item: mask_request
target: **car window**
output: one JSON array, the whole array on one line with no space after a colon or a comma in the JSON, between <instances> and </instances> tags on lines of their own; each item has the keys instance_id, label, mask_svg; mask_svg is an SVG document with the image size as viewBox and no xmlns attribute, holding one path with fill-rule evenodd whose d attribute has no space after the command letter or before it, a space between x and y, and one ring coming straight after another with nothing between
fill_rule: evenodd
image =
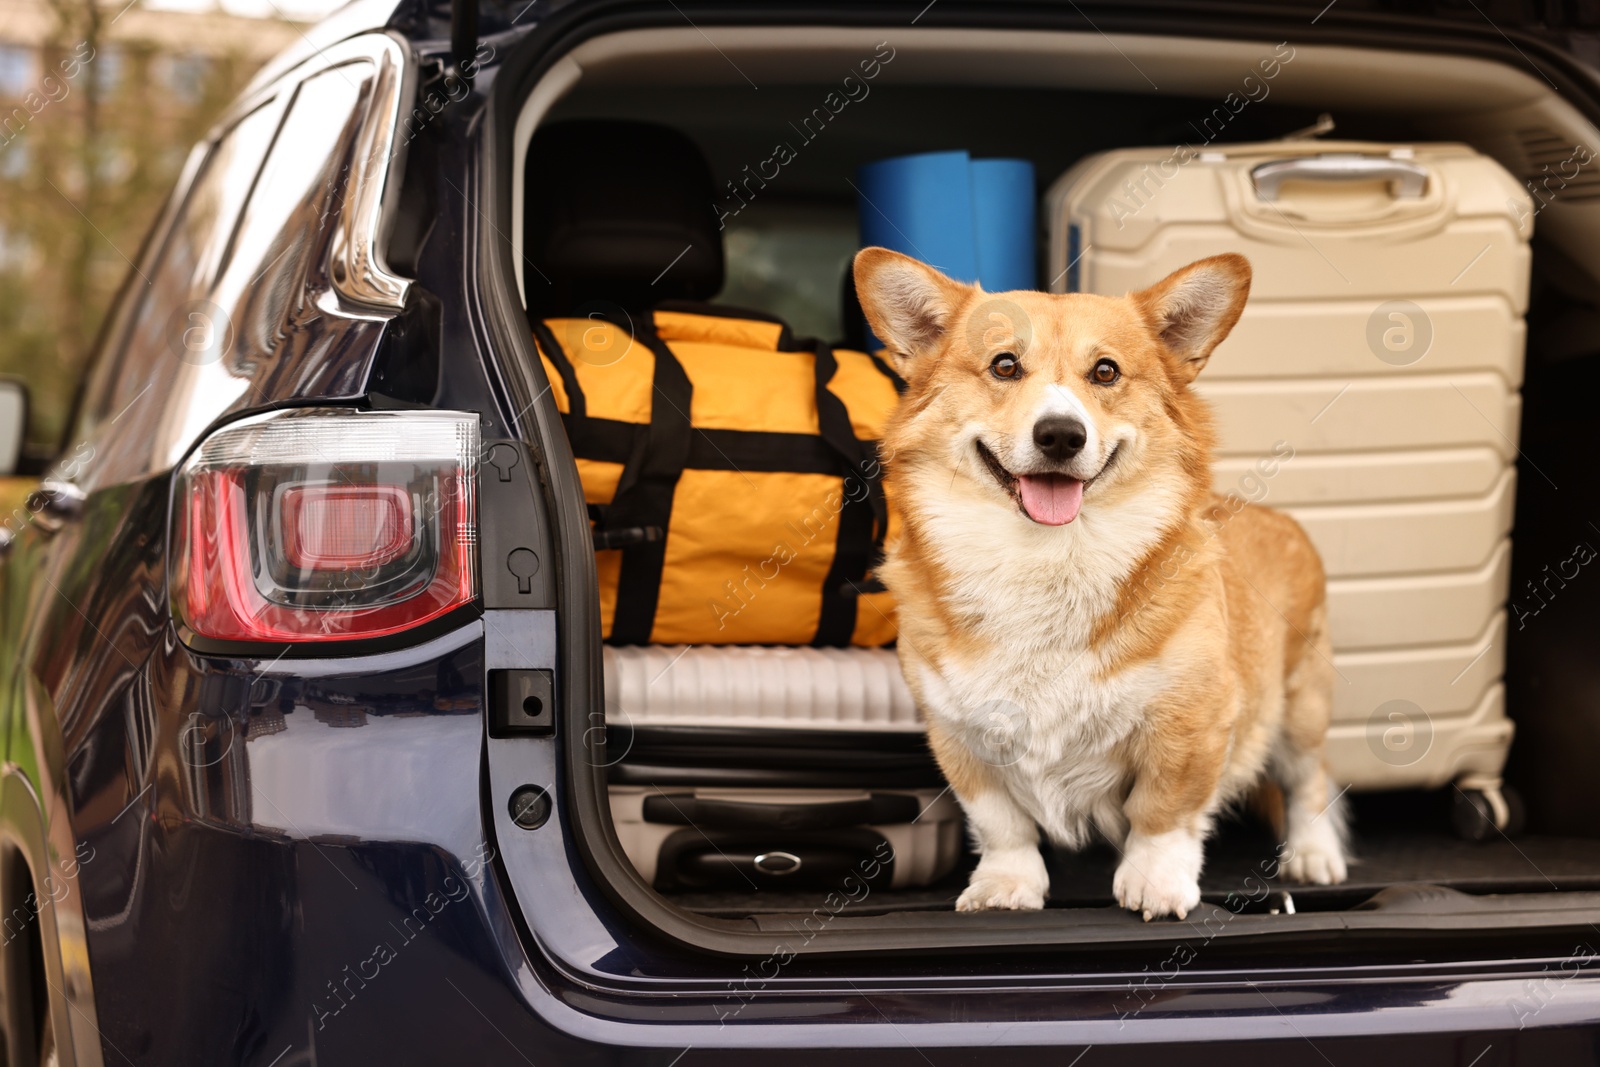
<instances>
[{"instance_id":1,"label":"car window","mask_svg":"<svg viewBox=\"0 0 1600 1067\"><path fill-rule=\"evenodd\" d=\"M116 484L144 473L149 450L133 444L150 436L183 361L204 348L205 314L195 296L206 293L218 269L259 163L277 127L282 108L269 102L238 121L218 142L204 160L155 258L139 269L132 296L136 302L131 323L109 343L93 373L72 438L77 442L93 442L95 459L82 470L86 487Z\"/></svg>"},{"instance_id":2,"label":"car window","mask_svg":"<svg viewBox=\"0 0 1600 1067\"><path fill-rule=\"evenodd\" d=\"M249 390L260 377L261 364L274 356L292 320L317 314L308 294L312 257L325 248L346 196L347 152L360 122L364 87L377 71L372 63L344 64L307 79L297 91L240 218L235 235L212 277L202 311L211 316L210 346L181 361L150 438L149 461L156 470L176 463L203 430L231 407L250 402Z\"/></svg>"},{"instance_id":3,"label":"car window","mask_svg":"<svg viewBox=\"0 0 1600 1067\"><path fill-rule=\"evenodd\" d=\"M204 429L229 409L250 404L249 391L297 318L314 317L311 258L324 250L346 195L347 161L376 65L363 61L339 65L307 78L285 103L283 96L241 119L217 145L194 184L149 282L144 302L126 335L122 360L86 408L84 432L95 435L96 460L87 476L93 485L115 484L176 463Z\"/></svg>"},{"instance_id":4,"label":"car window","mask_svg":"<svg viewBox=\"0 0 1600 1067\"><path fill-rule=\"evenodd\" d=\"M716 300L720 303L765 311L786 321L796 336L834 340L842 337L842 299L845 270L860 244L853 205L840 210L831 205L782 205L749 215L731 224L725 237L726 282Z\"/></svg>"}]
</instances>

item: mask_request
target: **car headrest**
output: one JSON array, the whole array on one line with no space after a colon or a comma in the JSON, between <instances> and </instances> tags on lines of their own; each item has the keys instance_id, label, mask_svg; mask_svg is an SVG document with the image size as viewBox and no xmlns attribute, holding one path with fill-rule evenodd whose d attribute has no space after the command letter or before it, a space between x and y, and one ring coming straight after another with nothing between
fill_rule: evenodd
<instances>
[{"instance_id":1,"label":"car headrest","mask_svg":"<svg viewBox=\"0 0 1600 1067\"><path fill-rule=\"evenodd\" d=\"M593 300L615 303L629 310L646 308L666 299L707 300L723 288L724 256L710 168L696 145L681 132L655 124L610 120L570 120L537 130L528 149L525 212L525 254L535 269L524 269L529 311L545 317L574 312Z\"/></svg>"}]
</instances>

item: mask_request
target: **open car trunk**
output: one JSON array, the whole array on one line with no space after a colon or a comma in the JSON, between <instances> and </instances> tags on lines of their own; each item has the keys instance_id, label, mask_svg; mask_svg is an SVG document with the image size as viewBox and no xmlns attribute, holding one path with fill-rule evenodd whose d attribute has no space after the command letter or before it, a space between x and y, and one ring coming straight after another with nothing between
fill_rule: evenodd
<instances>
[{"instance_id":1,"label":"open car trunk","mask_svg":"<svg viewBox=\"0 0 1600 1067\"><path fill-rule=\"evenodd\" d=\"M729 276L719 301L782 316L797 333L848 343L853 329L843 298L846 263L857 247L855 169L877 158L949 148L1032 160L1042 190L1085 155L1121 147L1277 140L1332 115L1338 140L1468 143L1538 190L1514 524L1509 624L1502 630L1506 711L1518 729L1505 776L1526 816L1520 833L1465 841L1453 826L1465 799L1456 788L1352 794L1353 867L1342 886L1300 886L1279 879L1272 836L1248 814L1225 819L1208 846L1201 909L1187 923L1216 937L1312 945L1336 938L1414 958L1468 951L1468 938L1588 929L1600 912L1600 778L1588 769L1600 747L1600 676L1592 650L1600 629L1587 569L1557 585L1539 584L1579 546L1600 544L1600 511L1590 511L1593 388L1600 383L1600 168L1562 163L1600 155L1594 103L1559 94L1542 69L1522 61L1295 43L1277 75L1261 80L1257 63L1280 47L1278 40L1198 39L1035 30L684 26L634 29L575 41L562 59L547 58L518 106L510 169L515 243L530 205L521 203L528 140L543 123L582 117L658 122L689 134L730 189L723 212ZM792 943L800 953L1084 947L1171 941L1173 924L1146 923L1116 907L1110 888L1117 855L1106 845L1076 855L1047 850L1052 896L1044 913L957 914L952 907L976 858L967 852L951 873L924 887L882 888L844 902L826 889L685 888L663 893L635 871L618 845L605 790L614 783L794 784L942 787L942 779L915 730L857 730L848 743L810 743L804 728L778 734L714 727L666 734L630 724L609 695L580 682L566 686L572 818L594 872L641 921L685 944L724 953L768 954L774 939L813 921L814 933ZM564 605L563 639L578 644L587 679L599 683L592 568L582 571ZM861 94L814 133L794 126L884 41L894 54ZM772 157L774 139L796 146L777 178L749 184L747 168ZM552 475L558 505L582 514L574 473ZM583 727L607 707L609 756L600 732Z\"/></svg>"}]
</instances>

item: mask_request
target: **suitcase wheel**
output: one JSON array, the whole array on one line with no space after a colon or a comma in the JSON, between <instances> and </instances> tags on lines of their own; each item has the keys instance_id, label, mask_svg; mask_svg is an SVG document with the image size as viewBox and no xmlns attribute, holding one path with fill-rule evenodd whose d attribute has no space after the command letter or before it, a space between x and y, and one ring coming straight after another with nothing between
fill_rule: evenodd
<instances>
[{"instance_id":1,"label":"suitcase wheel","mask_svg":"<svg viewBox=\"0 0 1600 1067\"><path fill-rule=\"evenodd\" d=\"M1525 808L1519 794L1511 787L1504 784L1482 788L1466 788L1456 786L1451 818L1454 829L1458 836L1467 841L1480 842L1495 839L1503 835L1509 839L1521 832L1525 821Z\"/></svg>"}]
</instances>

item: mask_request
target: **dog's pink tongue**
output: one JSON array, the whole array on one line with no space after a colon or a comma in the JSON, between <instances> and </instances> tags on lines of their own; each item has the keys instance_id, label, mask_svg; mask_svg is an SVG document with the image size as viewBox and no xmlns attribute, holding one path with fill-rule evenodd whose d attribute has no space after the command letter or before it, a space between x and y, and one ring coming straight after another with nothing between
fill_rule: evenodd
<instances>
[{"instance_id":1,"label":"dog's pink tongue","mask_svg":"<svg viewBox=\"0 0 1600 1067\"><path fill-rule=\"evenodd\" d=\"M1078 514L1081 505L1084 482L1058 474L1024 475L1018 477L1021 500L1025 511L1031 519L1042 524L1058 526L1070 523Z\"/></svg>"}]
</instances>

